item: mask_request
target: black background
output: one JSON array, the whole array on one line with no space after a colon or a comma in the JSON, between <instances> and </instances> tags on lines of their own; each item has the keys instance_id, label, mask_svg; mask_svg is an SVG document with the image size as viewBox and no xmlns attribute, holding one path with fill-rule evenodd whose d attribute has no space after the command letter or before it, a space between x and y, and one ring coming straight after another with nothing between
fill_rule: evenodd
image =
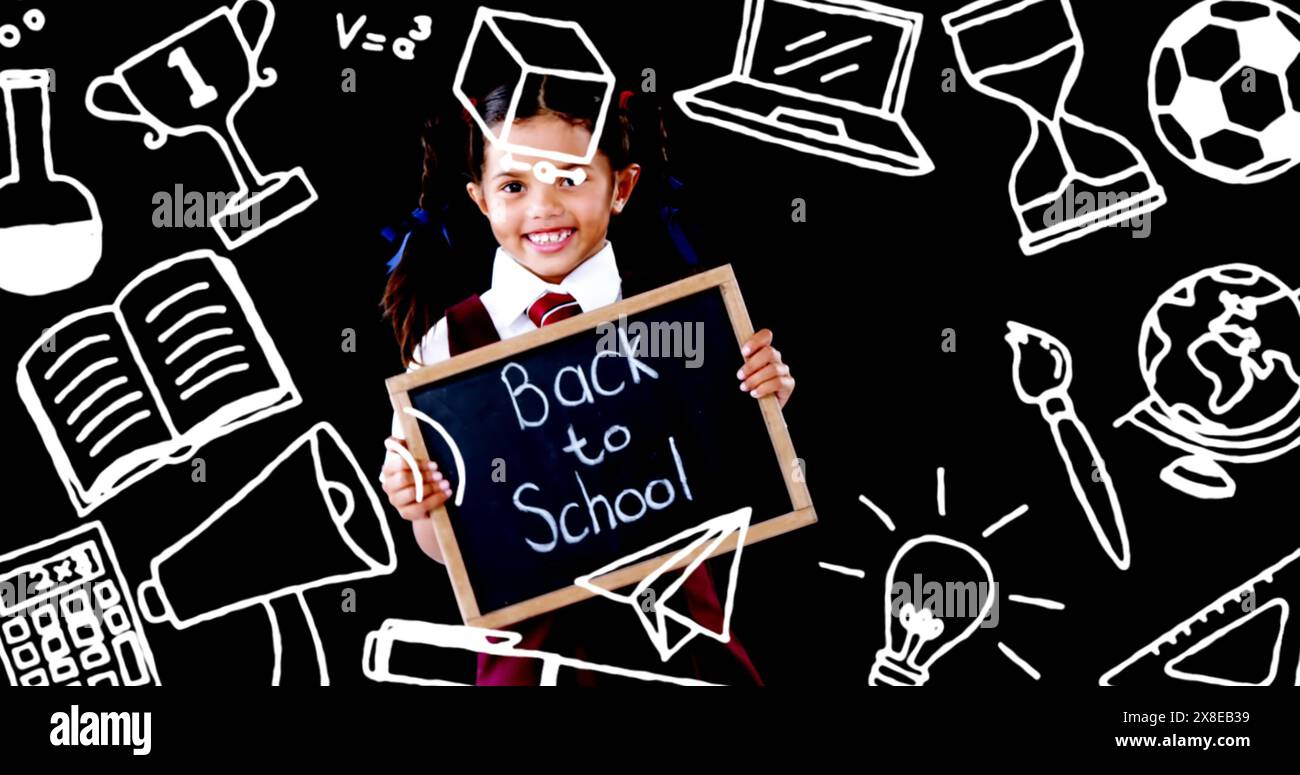
<instances>
[{"instance_id":1,"label":"black background","mask_svg":"<svg viewBox=\"0 0 1300 775\"><path fill-rule=\"evenodd\" d=\"M940 89L955 56L938 18L963 3L898 1L926 15L904 114L938 167L914 180L872 172L760 143L685 119L671 103L670 94L730 71L743 2L664 2L645 4L500 2L498 6L580 21L619 77L634 82L650 66L669 114L676 169L710 209L697 215L725 240L755 325L770 327L799 384L785 412L796 449L804 460L820 524L746 551L734 623L770 684L862 685L882 637L883 573L907 537L935 531L968 541L987 556L1004 592L1061 600L1061 613L1004 603L999 624L958 648L933 670L933 685L1021 686L1032 681L995 648L1002 641L1041 672L1044 685L1087 684L1158 635L1296 547L1300 533L1290 498L1296 456L1233 469L1239 495L1225 502L1198 501L1162 485L1157 474L1175 453L1141 431L1110 424L1146 395L1135 352L1142 318L1157 295L1186 275L1226 261L1251 261L1295 284L1300 278L1290 258L1296 172L1250 187L1232 187L1197 175L1164 151L1145 109L1145 82L1151 49L1168 22L1191 3L1079 0L1074 9L1087 51L1069 109L1127 136L1144 152L1171 201L1154 213L1148 239L1112 228L1029 259L1020 253L1005 181L1029 134L1021 112L977 93L957 75L955 93ZM377 308L390 249L377 230L415 206L419 168L418 127L435 102L446 101L475 4L281 3L263 61L280 72L278 84L249 98L237 121L250 153L264 172L302 164L321 197L311 208L236 251L225 251L210 229L153 228L154 192L223 190L230 183L217 147L203 136L174 140L155 152L143 147L143 126L95 120L82 106L87 84L216 6L131 3L46 8L47 26L0 55L2 67L54 67L53 140L55 170L78 177L97 197L105 225L105 254L91 281L37 299L4 295L0 363L13 364L46 327L70 312L109 302L132 276L166 258L203 246L231 256L304 396L304 405L205 446L206 482L194 483L186 464L161 470L98 509L132 585L146 578L149 559L188 532L316 420L334 423L367 471L378 472L391 416L382 382L401 367ZM1015 398L1004 332L1012 319L1056 334L1073 352L1075 402L1108 462L1125 509L1135 563L1123 574L1103 555L1077 505L1039 412ZM356 611L344 611L337 587L308 593L337 684L365 683L359 668L363 635L389 617L459 621L444 571L418 551L403 520L389 511L400 559L392 576L354 584ZM271 668L266 616L256 609L186 630L146 626L162 682L173 685L266 685ZM10 381L3 401L8 502L0 528L0 552L71 530L79 523ZM409 62L359 49L364 35L340 52L334 13L393 38L407 31L416 12L434 16L434 32ZM987 540L979 532L1023 503L1029 512ZM863 493L893 516L892 534L857 500ZM947 516L936 515L936 468L946 468ZM820 570L819 560L864 569L865 581ZM345 67L356 68L356 93L341 90ZM806 201L807 222L789 218L796 197ZM26 4L10 3L0 20L16 22ZM341 348L345 328L356 331L356 353ZM956 352L941 349L945 328L956 332ZM293 518L289 502L267 520ZM230 573L256 572L230 557Z\"/></svg>"}]
</instances>

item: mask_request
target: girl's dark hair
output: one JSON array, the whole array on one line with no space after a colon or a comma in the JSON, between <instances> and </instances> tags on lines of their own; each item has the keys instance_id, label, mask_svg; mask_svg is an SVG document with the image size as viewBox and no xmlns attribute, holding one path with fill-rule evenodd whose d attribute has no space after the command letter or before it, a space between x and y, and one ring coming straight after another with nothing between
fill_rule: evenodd
<instances>
[{"instance_id":1,"label":"girl's dark hair","mask_svg":"<svg viewBox=\"0 0 1300 775\"><path fill-rule=\"evenodd\" d=\"M473 257L490 256L495 244L485 220L463 190L467 181L481 179L487 141L477 123L458 106L455 110L440 112L426 122L421 138L423 157L419 207L428 214L428 226L412 230L388 279L381 303L384 316L391 323L404 364L409 365L423 336L450 305L489 285L490 263ZM696 260L692 250L664 219L678 211L664 203L681 184L667 175L666 127L654 94L615 89L612 99L603 102L587 83L543 76L527 81L516 110L516 121L551 114L594 131L601 110L607 111L598 146L616 171L636 162L643 167L637 189L611 229L611 242L616 233L635 233L637 238L618 242L619 269L625 278L632 274L673 280ZM488 127L496 127L505 120L513 94L514 85L492 87L473 101Z\"/></svg>"}]
</instances>

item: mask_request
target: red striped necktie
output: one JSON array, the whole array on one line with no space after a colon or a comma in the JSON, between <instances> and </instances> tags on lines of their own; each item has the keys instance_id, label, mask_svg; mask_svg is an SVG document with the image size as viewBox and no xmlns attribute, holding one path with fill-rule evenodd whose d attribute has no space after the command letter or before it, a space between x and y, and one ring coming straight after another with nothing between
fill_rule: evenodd
<instances>
[{"instance_id":1,"label":"red striped necktie","mask_svg":"<svg viewBox=\"0 0 1300 775\"><path fill-rule=\"evenodd\" d=\"M577 301L570 295L566 293L548 292L535 301L529 308L527 313L532 322L540 328L578 315L583 311Z\"/></svg>"}]
</instances>

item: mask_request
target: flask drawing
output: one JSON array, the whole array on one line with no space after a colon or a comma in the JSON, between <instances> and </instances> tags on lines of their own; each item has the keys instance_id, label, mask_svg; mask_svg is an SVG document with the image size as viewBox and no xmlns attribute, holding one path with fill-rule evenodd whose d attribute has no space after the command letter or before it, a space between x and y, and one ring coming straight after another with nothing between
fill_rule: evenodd
<instances>
[{"instance_id":1,"label":"flask drawing","mask_svg":"<svg viewBox=\"0 0 1300 775\"><path fill-rule=\"evenodd\" d=\"M41 295L71 287L90 277L102 253L102 223L95 198L80 181L54 172L50 144L50 76L47 70L4 70L0 77L9 146L10 173L0 180L0 288L23 295Z\"/></svg>"}]
</instances>

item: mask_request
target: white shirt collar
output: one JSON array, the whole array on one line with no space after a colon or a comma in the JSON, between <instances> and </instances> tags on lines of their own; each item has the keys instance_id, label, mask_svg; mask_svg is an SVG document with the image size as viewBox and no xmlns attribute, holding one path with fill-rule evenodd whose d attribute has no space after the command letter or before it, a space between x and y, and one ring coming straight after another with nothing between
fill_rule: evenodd
<instances>
[{"instance_id":1,"label":"white shirt collar","mask_svg":"<svg viewBox=\"0 0 1300 775\"><path fill-rule=\"evenodd\" d=\"M509 330L514 322L521 316L526 317L528 305L547 292L569 293L578 302L583 311L590 311L613 303L619 299L621 280L611 243L607 240L603 248L577 267L557 285L547 283L523 266L501 247L497 249L494 259L491 288L480 297L499 331Z\"/></svg>"}]
</instances>

